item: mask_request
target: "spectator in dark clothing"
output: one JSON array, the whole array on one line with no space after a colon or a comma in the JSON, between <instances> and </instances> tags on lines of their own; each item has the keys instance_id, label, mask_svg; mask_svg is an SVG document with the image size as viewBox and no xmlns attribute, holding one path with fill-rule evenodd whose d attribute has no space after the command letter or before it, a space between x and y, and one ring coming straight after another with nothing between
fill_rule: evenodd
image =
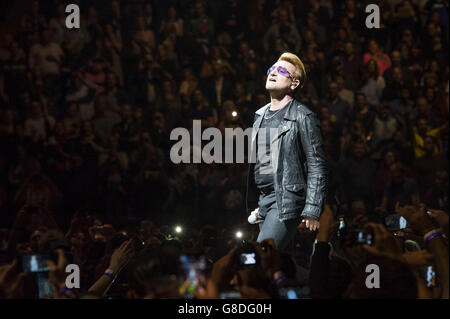
<instances>
[{"instance_id":1,"label":"spectator in dark clothing","mask_svg":"<svg viewBox=\"0 0 450 319\"><path fill-rule=\"evenodd\" d=\"M344 76L345 81L349 88L355 89L359 86L360 74L361 70L362 60L359 56L355 54L354 49L353 43L351 41L347 41L344 47L345 53L342 57L342 72Z\"/></svg>"},{"instance_id":2,"label":"spectator in dark clothing","mask_svg":"<svg viewBox=\"0 0 450 319\"><path fill-rule=\"evenodd\" d=\"M386 185L384 190L382 202L381 207L391 214L395 212L395 206L397 203L401 206L410 205L417 205L420 199L418 183L412 178L406 177L405 178L403 164L400 162L396 162L390 166L391 177L389 181Z\"/></svg>"},{"instance_id":3,"label":"spectator in dark clothing","mask_svg":"<svg viewBox=\"0 0 450 319\"><path fill-rule=\"evenodd\" d=\"M216 61L213 65L213 76L205 80L204 85L205 94L211 102L211 106L215 108L218 112L221 110L222 103L226 100L232 98L232 84L230 79L224 72L224 68L220 61Z\"/></svg>"},{"instance_id":4,"label":"spectator in dark clothing","mask_svg":"<svg viewBox=\"0 0 450 319\"><path fill-rule=\"evenodd\" d=\"M442 210L448 214L449 214L449 189L448 170L440 170L436 172L435 177L435 181L434 185L430 187L427 191L425 195L424 201L426 205L430 208Z\"/></svg>"},{"instance_id":5,"label":"spectator in dark clothing","mask_svg":"<svg viewBox=\"0 0 450 319\"><path fill-rule=\"evenodd\" d=\"M350 108L349 104L340 98L338 94L338 86L336 82L329 83L329 88L328 97L319 102L319 104L327 107L331 116L331 120L334 124L336 131L339 136L342 135L344 127L345 126L350 115Z\"/></svg>"},{"instance_id":6,"label":"spectator in dark clothing","mask_svg":"<svg viewBox=\"0 0 450 319\"><path fill-rule=\"evenodd\" d=\"M436 177L436 172L442 170L448 170L448 160L442 152L436 154L434 151L436 146L435 139L431 136L424 136L424 145L425 155L415 160L414 164L414 168L417 175L419 186L420 184L420 193L422 198L424 199L425 191L432 187L435 183Z\"/></svg>"},{"instance_id":7,"label":"spectator in dark clothing","mask_svg":"<svg viewBox=\"0 0 450 319\"><path fill-rule=\"evenodd\" d=\"M356 137L351 144L352 156L343 162L341 176L345 191L346 203L350 203L356 199L363 199L369 210L374 209L374 189L373 182L376 171L376 163L367 155L367 146L362 138Z\"/></svg>"}]
</instances>

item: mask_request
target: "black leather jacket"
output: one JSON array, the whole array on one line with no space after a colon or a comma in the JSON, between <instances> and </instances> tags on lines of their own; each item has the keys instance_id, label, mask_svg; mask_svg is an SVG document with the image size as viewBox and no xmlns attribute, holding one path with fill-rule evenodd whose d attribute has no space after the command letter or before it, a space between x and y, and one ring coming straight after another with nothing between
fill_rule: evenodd
<instances>
[{"instance_id":1,"label":"black leather jacket","mask_svg":"<svg viewBox=\"0 0 450 319\"><path fill-rule=\"evenodd\" d=\"M319 221L326 195L327 175L327 167L320 128L320 123L316 115L304 105L294 99L286 105L287 109L284 118L281 122L277 133L271 143L272 166L275 173L274 183L279 216L279 220L286 220L298 217L311 217ZM258 205L258 192L254 179L254 172L255 160L251 160L250 163L247 184L247 212L255 209ZM252 133L251 150L250 155L252 159L256 159L255 149L256 137L265 113L270 106L270 103L255 112L255 118Z\"/></svg>"}]
</instances>

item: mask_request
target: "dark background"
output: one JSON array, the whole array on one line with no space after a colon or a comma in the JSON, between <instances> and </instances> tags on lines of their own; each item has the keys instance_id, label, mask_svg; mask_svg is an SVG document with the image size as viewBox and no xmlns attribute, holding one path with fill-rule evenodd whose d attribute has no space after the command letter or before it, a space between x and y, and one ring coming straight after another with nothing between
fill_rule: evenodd
<instances>
[{"instance_id":1,"label":"dark background","mask_svg":"<svg viewBox=\"0 0 450 319\"><path fill-rule=\"evenodd\" d=\"M351 217L362 215L377 221L391 212L396 201L403 205L420 202L448 213L448 1L271 1L267 0L193 1L70 1L81 6L81 29L65 29L65 1L2 1L0 19L0 211L2 245L30 247L29 238L36 232L54 229L67 232L77 211L90 217L88 226L112 226L115 231L148 225L162 228L178 223L189 226L193 233L209 223L218 229L246 224L245 193L247 164L173 164L170 160L170 131L176 127L191 127L193 118L202 120L202 127L249 127L252 123L254 111L270 101L264 87L267 70L285 50L298 54L306 66L309 81L296 97L320 116L326 151L330 167L330 192L340 200L342 212ZM379 3L381 10L381 29L365 28L365 3ZM86 229L76 236L90 236ZM239 115L236 119L230 115L235 109Z\"/></svg>"}]
</instances>

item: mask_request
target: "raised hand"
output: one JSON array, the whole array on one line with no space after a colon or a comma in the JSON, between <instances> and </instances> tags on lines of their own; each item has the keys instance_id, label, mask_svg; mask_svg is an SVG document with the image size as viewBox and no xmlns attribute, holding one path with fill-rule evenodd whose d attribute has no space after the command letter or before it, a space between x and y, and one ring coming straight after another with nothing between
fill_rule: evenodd
<instances>
[{"instance_id":1,"label":"raised hand","mask_svg":"<svg viewBox=\"0 0 450 319\"><path fill-rule=\"evenodd\" d=\"M443 211L442 210L428 209L427 214L435 220L439 225L447 236L448 238L449 232L449 215Z\"/></svg>"},{"instance_id":2,"label":"raised hand","mask_svg":"<svg viewBox=\"0 0 450 319\"><path fill-rule=\"evenodd\" d=\"M122 243L122 244L119 248L115 249L111 257L110 262L109 268L113 270L115 274L116 273L132 258L135 253L133 242L136 239L131 239Z\"/></svg>"},{"instance_id":3,"label":"raised hand","mask_svg":"<svg viewBox=\"0 0 450 319\"><path fill-rule=\"evenodd\" d=\"M0 298L17 299L24 298L24 280L27 274L22 272L23 273L17 273L17 259L14 259L11 263L0 267Z\"/></svg>"},{"instance_id":4,"label":"raised hand","mask_svg":"<svg viewBox=\"0 0 450 319\"><path fill-rule=\"evenodd\" d=\"M219 290L223 290L230 282L234 275L238 269L235 257L235 254L238 247L234 247L224 256L215 262L213 266L212 271L211 277L214 282Z\"/></svg>"},{"instance_id":5,"label":"raised hand","mask_svg":"<svg viewBox=\"0 0 450 319\"><path fill-rule=\"evenodd\" d=\"M400 215L405 218L408 222L411 228L420 235L423 236L428 232L436 227L432 218L425 213L425 207L422 203L418 207L412 206L405 206L401 207L396 203L395 209L396 213Z\"/></svg>"},{"instance_id":6,"label":"raised hand","mask_svg":"<svg viewBox=\"0 0 450 319\"><path fill-rule=\"evenodd\" d=\"M395 238L383 225L374 223L369 223L365 225L372 230L373 234L373 246L363 245L364 249L373 254L392 258L399 259L402 251Z\"/></svg>"},{"instance_id":7,"label":"raised hand","mask_svg":"<svg viewBox=\"0 0 450 319\"><path fill-rule=\"evenodd\" d=\"M261 259L261 266L266 276L272 280L274 273L281 270L281 257L280 253L276 249L274 240L271 238L269 238L264 240L260 244L255 247Z\"/></svg>"},{"instance_id":8,"label":"raised hand","mask_svg":"<svg viewBox=\"0 0 450 319\"><path fill-rule=\"evenodd\" d=\"M434 256L429 251L425 250L418 250L420 251L405 252L401 257L404 261L406 263L411 266L416 267L418 267L428 265L432 265L434 262Z\"/></svg>"},{"instance_id":9,"label":"raised hand","mask_svg":"<svg viewBox=\"0 0 450 319\"><path fill-rule=\"evenodd\" d=\"M63 249L60 248L55 251L57 251L58 259L56 265L53 260L47 260L46 263L49 268L50 268L49 273L49 280L52 285L52 289L54 298L57 299L61 297L59 294L60 289L67 287L65 281L67 275L65 271L66 266L68 262Z\"/></svg>"}]
</instances>

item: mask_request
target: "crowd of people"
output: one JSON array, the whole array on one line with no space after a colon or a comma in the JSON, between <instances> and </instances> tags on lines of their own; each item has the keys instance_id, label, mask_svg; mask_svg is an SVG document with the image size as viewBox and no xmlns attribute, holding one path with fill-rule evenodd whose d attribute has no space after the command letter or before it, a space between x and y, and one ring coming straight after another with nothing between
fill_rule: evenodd
<instances>
[{"instance_id":1,"label":"crowd of people","mask_svg":"<svg viewBox=\"0 0 450 319\"><path fill-rule=\"evenodd\" d=\"M80 28L66 28L66 1L47 1L30 1L0 38L0 298L36 298L32 278L21 271L17 255L59 251L50 262L49 278L53 288L52 298L179 297L178 256L185 251L200 251L206 256L205 277L193 294L198 298L217 298L230 290L245 298L275 298L283 295L284 288L301 287L305 298L360 298L379 297L408 298L448 298L448 113L449 109L448 0L331 1L253 0L201 1L197 0L145 1L69 1L80 5ZM325 207L318 234L299 228L293 257L276 252L271 241L253 245L255 228L246 223L245 192L248 164L175 164L170 161L171 131L178 127L192 128L193 120L201 120L202 128L246 128L252 125L254 111L270 101L265 88L266 71L284 51L296 53L304 63L308 79L296 98L319 115L329 169L329 202ZM337 216L344 216L346 227L365 227L374 237L372 245L346 245L336 229ZM383 289L365 290L365 268L365 264L381 264L390 276L381 278ZM63 269L68 262L81 265L82 289L64 290ZM365 5L377 2L381 13L380 29L367 29ZM259 255L257 266L241 267L236 256L245 250ZM436 279L426 287L423 270L426 265L433 265ZM237 243L233 231L241 229L248 244ZM406 229L394 229L401 215L408 224ZM439 227L440 235L428 240L421 238ZM183 234L173 233L175 224L183 226ZM2 4L12 12L14 2ZM111 287L111 276L117 279Z\"/></svg>"}]
</instances>

